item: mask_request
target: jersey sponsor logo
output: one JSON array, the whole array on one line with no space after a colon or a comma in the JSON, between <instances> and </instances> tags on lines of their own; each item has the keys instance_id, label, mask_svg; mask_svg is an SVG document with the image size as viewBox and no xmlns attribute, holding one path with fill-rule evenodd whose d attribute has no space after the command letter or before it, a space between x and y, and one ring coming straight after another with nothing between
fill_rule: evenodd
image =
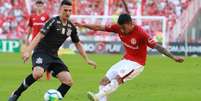
<instances>
[{"instance_id":1,"label":"jersey sponsor logo","mask_svg":"<svg viewBox=\"0 0 201 101\"><path fill-rule=\"evenodd\" d=\"M63 34L64 36L66 29L64 28L62 28L62 30L61 34Z\"/></svg>"},{"instance_id":2,"label":"jersey sponsor logo","mask_svg":"<svg viewBox=\"0 0 201 101\"><path fill-rule=\"evenodd\" d=\"M36 64L42 64L43 63L43 59L40 57L39 56L36 60Z\"/></svg>"},{"instance_id":3,"label":"jersey sponsor logo","mask_svg":"<svg viewBox=\"0 0 201 101\"><path fill-rule=\"evenodd\" d=\"M33 23L34 26L37 26L44 25L44 23Z\"/></svg>"},{"instance_id":4,"label":"jersey sponsor logo","mask_svg":"<svg viewBox=\"0 0 201 101\"><path fill-rule=\"evenodd\" d=\"M70 36L72 32L72 30L71 29L68 29L67 34L65 35Z\"/></svg>"},{"instance_id":5,"label":"jersey sponsor logo","mask_svg":"<svg viewBox=\"0 0 201 101\"><path fill-rule=\"evenodd\" d=\"M133 46L126 43L122 42L124 45L125 46L129 48L134 49L134 50L139 49L139 48L138 44L137 46Z\"/></svg>"}]
</instances>

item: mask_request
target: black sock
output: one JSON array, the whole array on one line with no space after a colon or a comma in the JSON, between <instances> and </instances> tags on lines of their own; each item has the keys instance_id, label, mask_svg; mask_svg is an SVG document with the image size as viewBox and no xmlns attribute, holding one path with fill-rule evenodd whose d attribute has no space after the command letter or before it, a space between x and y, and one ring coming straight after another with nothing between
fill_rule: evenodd
<instances>
[{"instance_id":1,"label":"black sock","mask_svg":"<svg viewBox=\"0 0 201 101\"><path fill-rule=\"evenodd\" d=\"M18 89L14 92L14 94L20 96L22 92L23 92L36 81L31 73L30 75L26 77L26 78L22 83Z\"/></svg>"},{"instance_id":2,"label":"black sock","mask_svg":"<svg viewBox=\"0 0 201 101\"><path fill-rule=\"evenodd\" d=\"M71 86L65 84L61 84L57 90L60 92L63 97L65 96L68 91L71 87Z\"/></svg>"}]
</instances>

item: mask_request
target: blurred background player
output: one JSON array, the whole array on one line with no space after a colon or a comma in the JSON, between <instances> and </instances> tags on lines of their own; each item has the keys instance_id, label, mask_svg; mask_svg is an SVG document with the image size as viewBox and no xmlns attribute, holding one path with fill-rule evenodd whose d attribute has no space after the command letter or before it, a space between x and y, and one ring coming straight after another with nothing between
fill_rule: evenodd
<instances>
[{"instance_id":1,"label":"blurred background player","mask_svg":"<svg viewBox=\"0 0 201 101\"><path fill-rule=\"evenodd\" d=\"M129 12L128 7L125 1L126 0L122 0L123 6L124 4L125 14L120 15L117 21L117 24L107 25L106 26L89 24L76 23L77 26L82 27L88 28L97 31L104 31L117 33L120 38L125 50L125 53L122 60L112 66L106 73L105 78L104 76L100 82L99 88L99 92L97 93L88 92L88 98L92 101L107 101L107 97L112 93L117 90L118 87L125 82L134 78L140 74L143 71L146 60L147 52L147 47L154 48L161 53L176 61L177 62L182 62L185 60L181 57L179 57L175 56L159 44L154 41L145 31L143 28L137 25L133 22Z\"/></svg>"},{"instance_id":2,"label":"blurred background player","mask_svg":"<svg viewBox=\"0 0 201 101\"><path fill-rule=\"evenodd\" d=\"M25 44L29 45L28 44L30 43L29 39L30 41L30 36L32 41L38 33L39 33L41 28L43 27L45 23L49 18L49 16L47 12L45 12L45 6L44 1L40 0L36 0L35 3L33 11L29 18L28 27L28 34L25 40Z\"/></svg>"},{"instance_id":3,"label":"blurred background player","mask_svg":"<svg viewBox=\"0 0 201 101\"><path fill-rule=\"evenodd\" d=\"M128 14L121 14L118 19L117 24L107 25L106 26L89 24L76 23L77 26L82 27L88 28L97 31L102 31L113 32L118 34L124 47L125 51L125 53L122 60L115 64L107 71L106 75L102 79L100 83L99 90L99 92L97 93L88 92L88 96L91 101L107 101L107 96L117 90L118 87L125 82L132 79L138 75L143 71L146 60L147 52L147 47L154 48L159 52L174 60L175 61L180 63L184 61L185 60L181 57L174 56L174 55L157 43L144 31L142 27L139 26L132 22L131 16Z\"/></svg>"},{"instance_id":4,"label":"blurred background player","mask_svg":"<svg viewBox=\"0 0 201 101\"><path fill-rule=\"evenodd\" d=\"M47 12L45 12L45 5L44 1L40 0L36 0L33 6L32 14L30 15L28 23L28 33L25 37L24 43L26 43L22 45L21 51L23 52L24 50L35 37L40 31L42 27L43 27L45 23L49 18L49 16ZM49 71L45 72L47 73L46 79L49 80L51 76Z\"/></svg>"},{"instance_id":5,"label":"blurred background player","mask_svg":"<svg viewBox=\"0 0 201 101\"><path fill-rule=\"evenodd\" d=\"M19 87L15 90L11 96L10 96L8 101L17 101L18 99L24 91L44 75L42 74L47 70L53 71L55 75L61 83L57 90L61 93L61 94L63 98L71 87L73 82L71 75L68 69L68 68L58 56L58 50L68 37L70 37L72 41L75 45L81 56L83 57L87 64L91 65L95 68L96 67L96 63L90 60L87 55L80 42L79 38L77 34L77 30L74 25L73 25L69 19L70 16L72 11L72 6L71 2L67 0L63 0L61 3L59 11L59 16L54 17L49 20L48 21L30 44L23 53L22 56L24 62L27 62L30 56L31 56L31 52L34 50L32 57L32 64L33 70L32 68L32 73L26 77Z\"/></svg>"},{"instance_id":6,"label":"blurred background player","mask_svg":"<svg viewBox=\"0 0 201 101\"><path fill-rule=\"evenodd\" d=\"M31 11L31 15L29 16L28 23L27 34L25 34L23 39L22 42L23 40L22 44L23 43L21 48L21 52L23 52L26 47L34 38L40 31L40 30L43 26L45 22L49 19L49 17L48 13L47 13L44 11L45 7L44 1L40 0L36 0L34 3L33 8Z\"/></svg>"}]
</instances>

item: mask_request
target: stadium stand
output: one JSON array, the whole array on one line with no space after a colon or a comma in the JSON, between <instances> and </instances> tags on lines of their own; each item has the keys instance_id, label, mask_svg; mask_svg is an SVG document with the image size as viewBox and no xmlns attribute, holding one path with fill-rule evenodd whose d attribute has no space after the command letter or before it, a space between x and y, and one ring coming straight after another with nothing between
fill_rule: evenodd
<instances>
[{"instance_id":1,"label":"stadium stand","mask_svg":"<svg viewBox=\"0 0 201 101\"><path fill-rule=\"evenodd\" d=\"M25 33L26 35L26 27L28 16L29 16L28 9L25 9L26 7L24 0L0 0L0 17L3 19L0 19L0 38L3 39L17 39L21 38ZM166 16L167 18L167 26L168 26L167 30L171 30L176 22L176 18L178 18L181 14L188 6L191 1L192 0L142 0L143 5L142 6L142 15L147 16ZM104 0L79 0L81 1L75 3L76 8L75 13L75 14L80 15L102 15L104 14L104 10L103 8L104 4ZM109 11L109 15L116 15L120 13L121 12L125 12L122 4L120 1L122 0L110 0ZM46 0L47 12L52 15L56 15L58 9L54 9L59 7L59 4L60 0ZM150 28L150 26L146 28L147 32L156 34L153 30L161 31L161 24L157 24L160 22L155 22L146 20L143 22L143 26L145 27L149 25L153 25ZM136 15L137 7L137 0L126 0L128 7L130 11L131 15ZM31 11L34 12L34 10Z\"/></svg>"}]
</instances>

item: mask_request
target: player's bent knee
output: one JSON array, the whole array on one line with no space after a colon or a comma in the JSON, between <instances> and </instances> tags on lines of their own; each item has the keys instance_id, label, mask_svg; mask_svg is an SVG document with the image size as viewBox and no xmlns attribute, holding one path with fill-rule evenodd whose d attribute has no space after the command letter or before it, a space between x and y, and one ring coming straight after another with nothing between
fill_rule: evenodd
<instances>
[{"instance_id":1,"label":"player's bent knee","mask_svg":"<svg viewBox=\"0 0 201 101\"><path fill-rule=\"evenodd\" d=\"M43 75L44 71L44 69L40 67L35 67L33 71L33 76L35 80L36 80L40 79Z\"/></svg>"},{"instance_id":2,"label":"player's bent knee","mask_svg":"<svg viewBox=\"0 0 201 101\"><path fill-rule=\"evenodd\" d=\"M35 80L37 80L41 78L42 78L43 74L37 73L33 73L33 76Z\"/></svg>"},{"instance_id":3,"label":"player's bent knee","mask_svg":"<svg viewBox=\"0 0 201 101\"><path fill-rule=\"evenodd\" d=\"M106 77L105 77L100 81L100 85L103 85L104 86L110 83L110 80Z\"/></svg>"},{"instance_id":4,"label":"player's bent knee","mask_svg":"<svg viewBox=\"0 0 201 101\"><path fill-rule=\"evenodd\" d=\"M73 80L65 80L61 83L68 85L68 86L72 86L73 84Z\"/></svg>"},{"instance_id":5,"label":"player's bent knee","mask_svg":"<svg viewBox=\"0 0 201 101\"><path fill-rule=\"evenodd\" d=\"M118 84L122 84L123 83L123 79L119 76L116 76L116 81L117 79Z\"/></svg>"},{"instance_id":6,"label":"player's bent knee","mask_svg":"<svg viewBox=\"0 0 201 101\"><path fill-rule=\"evenodd\" d=\"M69 72L63 71L64 72L59 72L61 73L57 74L57 78L59 79L61 83L71 86L73 85L73 81L71 76Z\"/></svg>"}]
</instances>

